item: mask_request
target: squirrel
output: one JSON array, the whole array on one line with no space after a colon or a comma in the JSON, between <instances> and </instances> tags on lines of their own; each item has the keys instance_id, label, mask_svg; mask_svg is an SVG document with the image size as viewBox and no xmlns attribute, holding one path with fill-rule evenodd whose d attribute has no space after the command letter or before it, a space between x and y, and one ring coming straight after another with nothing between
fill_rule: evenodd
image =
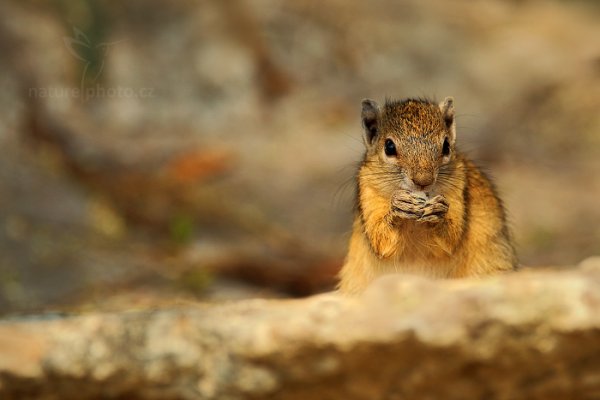
<instances>
[{"instance_id":1,"label":"squirrel","mask_svg":"<svg viewBox=\"0 0 600 400\"><path fill-rule=\"evenodd\" d=\"M349 294L360 294L377 276L396 272L417 274L433 278L454 278L483 276L517 269L517 260L503 205L492 182L479 168L456 148L456 125L453 97L448 97L440 103L424 99L387 100L381 109L375 101L368 99L362 101L362 121L366 151L357 175L357 204L348 254L339 275L338 291Z\"/></svg>"}]
</instances>

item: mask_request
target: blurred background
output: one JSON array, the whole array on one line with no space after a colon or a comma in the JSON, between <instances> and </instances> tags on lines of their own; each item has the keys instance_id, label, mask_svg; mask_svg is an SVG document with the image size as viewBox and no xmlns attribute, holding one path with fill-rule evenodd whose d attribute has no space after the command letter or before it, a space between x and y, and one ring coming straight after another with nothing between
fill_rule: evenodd
<instances>
[{"instance_id":1,"label":"blurred background","mask_svg":"<svg viewBox=\"0 0 600 400\"><path fill-rule=\"evenodd\" d=\"M1 315L48 310L126 309L256 297L305 296L332 288L344 257L352 220L353 178L362 150L359 110L361 98L454 96L461 147L492 172L508 208L522 264L536 266L571 265L600 252L600 4L596 1L414 0L365 2L297 0L229 0L225 1L107 0L5 0L0 3L0 305Z\"/></svg>"}]
</instances>

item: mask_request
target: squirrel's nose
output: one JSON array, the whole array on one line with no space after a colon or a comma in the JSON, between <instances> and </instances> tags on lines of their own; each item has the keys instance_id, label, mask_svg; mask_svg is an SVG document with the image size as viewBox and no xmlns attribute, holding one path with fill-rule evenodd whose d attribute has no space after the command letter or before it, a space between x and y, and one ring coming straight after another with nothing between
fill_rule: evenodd
<instances>
[{"instance_id":1,"label":"squirrel's nose","mask_svg":"<svg viewBox=\"0 0 600 400\"><path fill-rule=\"evenodd\" d=\"M412 180L415 185L416 186L421 189L423 189L431 185L434 181L434 177L432 173L424 172L418 172L413 176Z\"/></svg>"}]
</instances>

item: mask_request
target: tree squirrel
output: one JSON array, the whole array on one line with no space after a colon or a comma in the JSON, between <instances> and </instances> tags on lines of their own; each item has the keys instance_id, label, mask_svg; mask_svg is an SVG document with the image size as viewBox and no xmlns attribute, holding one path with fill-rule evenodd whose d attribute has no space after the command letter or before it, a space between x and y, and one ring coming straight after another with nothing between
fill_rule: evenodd
<instances>
[{"instance_id":1,"label":"tree squirrel","mask_svg":"<svg viewBox=\"0 0 600 400\"><path fill-rule=\"evenodd\" d=\"M447 97L441 104L419 98L399 101L387 101L381 110L375 101L367 99L362 102L362 122L364 129L365 154L357 175L357 205L348 255L339 275L340 279L338 287L342 293L355 294L362 292L372 280L383 274L398 272L414 273L434 278L454 278L486 275L516 269L517 261L509 230L506 223L504 209L492 183L481 170L456 149L456 128L453 98Z\"/></svg>"}]
</instances>

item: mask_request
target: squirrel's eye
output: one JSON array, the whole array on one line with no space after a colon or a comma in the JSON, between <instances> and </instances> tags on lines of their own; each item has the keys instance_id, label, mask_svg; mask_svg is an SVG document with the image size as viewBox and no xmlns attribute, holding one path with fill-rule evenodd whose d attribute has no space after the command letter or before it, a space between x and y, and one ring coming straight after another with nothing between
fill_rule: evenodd
<instances>
[{"instance_id":1,"label":"squirrel's eye","mask_svg":"<svg viewBox=\"0 0 600 400\"><path fill-rule=\"evenodd\" d=\"M394 142L390 139L386 139L384 146L384 150L386 155L389 156L393 156L397 155L396 147L395 146Z\"/></svg>"},{"instance_id":2,"label":"squirrel's eye","mask_svg":"<svg viewBox=\"0 0 600 400\"><path fill-rule=\"evenodd\" d=\"M450 153L450 145L447 137L446 139L445 137L442 149L442 152L443 156L448 156Z\"/></svg>"}]
</instances>

